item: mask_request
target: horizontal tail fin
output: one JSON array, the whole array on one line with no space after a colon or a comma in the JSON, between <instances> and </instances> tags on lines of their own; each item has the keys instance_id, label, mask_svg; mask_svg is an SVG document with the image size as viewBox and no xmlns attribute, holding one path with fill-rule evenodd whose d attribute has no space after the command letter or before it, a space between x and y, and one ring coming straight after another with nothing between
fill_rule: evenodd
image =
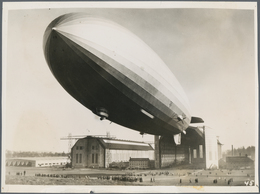
<instances>
[{"instance_id":1,"label":"horizontal tail fin","mask_svg":"<svg viewBox=\"0 0 260 194\"><path fill-rule=\"evenodd\" d=\"M191 117L191 122L189 123L204 123L204 120L202 118L196 117Z\"/></svg>"}]
</instances>

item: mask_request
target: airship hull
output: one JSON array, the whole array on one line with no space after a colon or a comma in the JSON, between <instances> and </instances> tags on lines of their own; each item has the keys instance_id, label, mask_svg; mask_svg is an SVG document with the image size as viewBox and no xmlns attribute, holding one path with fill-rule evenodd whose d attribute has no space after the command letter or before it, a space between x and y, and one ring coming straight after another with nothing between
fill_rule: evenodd
<instances>
[{"instance_id":1,"label":"airship hull","mask_svg":"<svg viewBox=\"0 0 260 194\"><path fill-rule=\"evenodd\" d=\"M104 25L104 21L93 19L85 21L85 15L76 15L76 25L71 25L71 21L75 21L75 15L62 16L52 22L48 27L44 36L44 49L46 60L54 76L67 92L83 105L89 109L95 114L101 116L98 111L100 108L107 111L107 119L120 125L145 133L159 135L174 134L179 133L186 129L190 122L190 117L188 109L178 94L175 95L169 91L171 87L165 87L162 78L157 78L155 72L148 71L145 65L145 61L141 59L141 64L137 65L139 57L133 54L125 54L128 44L132 47L133 45L126 40L123 47L119 47L121 43L113 48L109 48L110 44L104 43L98 39L88 38L88 31L86 27L88 23L98 30L103 30L100 26ZM123 34L121 28L116 25L115 29L120 31L119 35ZM79 29L85 32L83 36L77 33ZM115 27L109 23L108 28ZM120 37L115 35L115 37L108 37L112 39ZM172 90L177 90L173 87ZM83 23L81 29L81 22Z\"/></svg>"}]
</instances>

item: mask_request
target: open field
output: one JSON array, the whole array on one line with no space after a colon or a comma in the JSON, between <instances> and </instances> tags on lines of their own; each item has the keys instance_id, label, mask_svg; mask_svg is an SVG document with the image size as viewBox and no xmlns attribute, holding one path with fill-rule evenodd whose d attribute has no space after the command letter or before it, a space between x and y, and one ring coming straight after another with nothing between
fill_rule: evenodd
<instances>
[{"instance_id":1,"label":"open field","mask_svg":"<svg viewBox=\"0 0 260 194\"><path fill-rule=\"evenodd\" d=\"M84 168L80 169L72 169L50 168L16 167L6 167L6 184L36 185L138 185L153 186L151 185L162 186L237 186L244 186L246 180L254 180L254 169L238 170L208 170L198 169L194 170L190 169L184 169L172 168L156 170L117 170L95 169ZM232 178L234 180L228 184L228 180ZM118 180L121 177L125 177L123 181ZM23 175L16 175L19 171ZM198 179L198 183L195 183L195 179ZM213 180L217 180L217 183L213 183ZM36 177L35 174L41 175ZM27 173L24 175L24 170ZM42 177L43 173L45 177ZM117 180L111 180L117 178ZM134 180L136 177L136 183ZM132 182L129 182L131 178Z\"/></svg>"}]
</instances>

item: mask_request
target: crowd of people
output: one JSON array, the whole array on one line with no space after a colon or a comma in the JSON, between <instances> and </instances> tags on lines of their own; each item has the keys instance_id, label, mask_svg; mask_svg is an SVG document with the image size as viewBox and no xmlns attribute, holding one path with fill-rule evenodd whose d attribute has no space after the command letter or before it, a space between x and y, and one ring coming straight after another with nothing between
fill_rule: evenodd
<instances>
[{"instance_id":1,"label":"crowd of people","mask_svg":"<svg viewBox=\"0 0 260 194\"><path fill-rule=\"evenodd\" d=\"M105 180L121 181L128 182L143 182L143 178L142 177L138 178L140 177L126 176L99 176L98 179Z\"/></svg>"},{"instance_id":2,"label":"crowd of people","mask_svg":"<svg viewBox=\"0 0 260 194\"><path fill-rule=\"evenodd\" d=\"M59 174L42 174L39 173L35 174L35 176L46 177L62 178L68 178L68 176L67 175Z\"/></svg>"}]
</instances>

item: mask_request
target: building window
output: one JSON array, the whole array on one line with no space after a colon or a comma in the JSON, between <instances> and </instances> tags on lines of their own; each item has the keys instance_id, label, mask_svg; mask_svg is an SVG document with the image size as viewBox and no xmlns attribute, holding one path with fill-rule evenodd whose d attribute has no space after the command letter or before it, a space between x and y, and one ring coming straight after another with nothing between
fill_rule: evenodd
<instances>
[{"instance_id":1,"label":"building window","mask_svg":"<svg viewBox=\"0 0 260 194\"><path fill-rule=\"evenodd\" d=\"M200 158L203 158L203 145L199 145L199 150Z\"/></svg>"},{"instance_id":2,"label":"building window","mask_svg":"<svg viewBox=\"0 0 260 194\"><path fill-rule=\"evenodd\" d=\"M82 154L79 154L79 163L82 163Z\"/></svg>"},{"instance_id":3,"label":"building window","mask_svg":"<svg viewBox=\"0 0 260 194\"><path fill-rule=\"evenodd\" d=\"M195 149L193 149L193 157L196 158L197 158L197 150Z\"/></svg>"},{"instance_id":4,"label":"building window","mask_svg":"<svg viewBox=\"0 0 260 194\"><path fill-rule=\"evenodd\" d=\"M78 154L76 154L76 163L78 163Z\"/></svg>"},{"instance_id":5,"label":"building window","mask_svg":"<svg viewBox=\"0 0 260 194\"><path fill-rule=\"evenodd\" d=\"M96 154L96 163L98 163L98 154Z\"/></svg>"},{"instance_id":6,"label":"building window","mask_svg":"<svg viewBox=\"0 0 260 194\"><path fill-rule=\"evenodd\" d=\"M94 154L92 154L92 163L94 163Z\"/></svg>"},{"instance_id":7,"label":"building window","mask_svg":"<svg viewBox=\"0 0 260 194\"><path fill-rule=\"evenodd\" d=\"M76 146L76 150L78 150L78 146Z\"/></svg>"},{"instance_id":8,"label":"building window","mask_svg":"<svg viewBox=\"0 0 260 194\"><path fill-rule=\"evenodd\" d=\"M95 148L95 146L92 146L92 150L96 149Z\"/></svg>"},{"instance_id":9,"label":"building window","mask_svg":"<svg viewBox=\"0 0 260 194\"><path fill-rule=\"evenodd\" d=\"M84 149L82 148L84 147L80 146L80 150Z\"/></svg>"}]
</instances>

